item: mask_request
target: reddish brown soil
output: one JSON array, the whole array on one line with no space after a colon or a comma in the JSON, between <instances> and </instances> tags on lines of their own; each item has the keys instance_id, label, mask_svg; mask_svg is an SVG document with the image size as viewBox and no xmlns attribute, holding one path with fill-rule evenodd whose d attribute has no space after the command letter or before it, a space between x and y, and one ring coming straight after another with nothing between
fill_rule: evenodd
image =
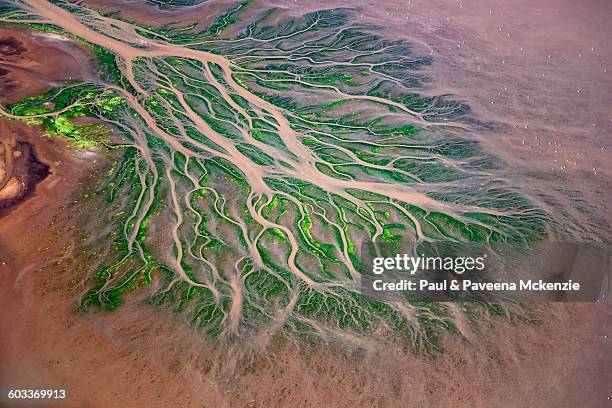
<instances>
[{"instance_id":1,"label":"reddish brown soil","mask_svg":"<svg viewBox=\"0 0 612 408\"><path fill-rule=\"evenodd\" d=\"M91 57L84 48L73 42L62 40L50 34L20 30L0 28L0 103L4 104L16 102L24 98L37 95L52 87L59 82L66 80L88 79L92 77L91 62Z\"/></svg>"},{"instance_id":2,"label":"reddish brown soil","mask_svg":"<svg viewBox=\"0 0 612 408\"><path fill-rule=\"evenodd\" d=\"M0 28L0 104L4 105L18 101L24 98L38 95L66 80L80 80L93 78L92 58L85 48L63 38L51 34L20 29ZM37 152L41 139L42 132L11 121L0 120L0 217L6 212L6 208L17 203L32 192L35 185L48 175L49 165L38 160Z\"/></svg>"},{"instance_id":3,"label":"reddish brown soil","mask_svg":"<svg viewBox=\"0 0 612 408\"><path fill-rule=\"evenodd\" d=\"M75 302L83 289L85 277L82 269L77 266L67 269L64 261L75 252L77 236L75 225L79 219L69 206L79 204L79 192L88 191L113 159L113 155L95 150L78 150L59 138L44 137L40 127L2 119L0 123L0 182L10 168L11 179L28 186L14 195L5 188L2 193L10 197L0 211L0 334L0 386L39 388L67 388L70 396L69 401L42 406L75 407L120 407L143 406L150 400L158 401L150 407L166 407L183 398L191 399L196 386L180 376L173 388L167 380L175 376L180 369L176 364L178 351L165 354L166 349L186 344L175 341L179 328L190 329L168 319L155 319L156 310L139 310L138 321L145 323L135 325L128 318L122 322L120 313L111 322L108 315L82 317L75 313ZM0 29L0 102L4 104L41 93L53 86L55 81L90 77L89 57L81 47L69 42L53 40L26 31ZM39 166L48 167L47 178L39 177ZM139 340L146 337L153 332L154 344ZM203 401L205 389L199 387L197 391ZM126 336L132 340L127 342L120 336Z\"/></svg>"},{"instance_id":4,"label":"reddish brown soil","mask_svg":"<svg viewBox=\"0 0 612 408\"><path fill-rule=\"evenodd\" d=\"M33 145L38 142L39 136L33 138L31 129L21 124L4 120L0 120L0 167L0 217L10 207L26 197L28 193L32 192L36 184L49 175L49 166L39 161Z\"/></svg>"},{"instance_id":5,"label":"reddish brown soil","mask_svg":"<svg viewBox=\"0 0 612 408\"><path fill-rule=\"evenodd\" d=\"M65 260L72 255L78 239L74 226L78 220L73 211L80 200L76 191L84 191L106 170L109 157L96 153L78 151L58 138L42 138L35 145L40 160L50 165L51 174L36 186L35 192L18 205L11 208L0 217L0 338L0 386L66 388L70 394L70 401L43 406L72 407L117 407L144 406L148 400L160 401L150 406L167 407L185 393L182 387L194 388L184 377L173 389L163 382L176 375L177 368L171 364L177 353L165 353L168 348L182 344L174 341L178 329L171 327L168 319L157 319L155 310L142 311L138 317L142 324L123 319L121 314L105 315L80 316L75 311L75 302L81 292L84 278L83 272L76 264L66 269ZM40 138L40 129L18 123L17 127L27 140ZM143 340L150 336L156 339L155 346Z\"/></svg>"}]
</instances>

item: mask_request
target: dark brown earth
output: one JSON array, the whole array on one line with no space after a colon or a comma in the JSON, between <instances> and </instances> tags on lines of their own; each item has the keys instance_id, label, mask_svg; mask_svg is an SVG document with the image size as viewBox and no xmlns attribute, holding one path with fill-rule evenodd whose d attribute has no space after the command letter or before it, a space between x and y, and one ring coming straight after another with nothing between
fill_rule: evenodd
<instances>
[{"instance_id":1,"label":"dark brown earth","mask_svg":"<svg viewBox=\"0 0 612 408\"><path fill-rule=\"evenodd\" d=\"M8 208L22 200L34 189L35 185L46 178L49 173L49 166L39 161L34 146L40 136L33 137L32 129L23 124L0 119L0 157L4 160L0 161L0 218Z\"/></svg>"}]
</instances>

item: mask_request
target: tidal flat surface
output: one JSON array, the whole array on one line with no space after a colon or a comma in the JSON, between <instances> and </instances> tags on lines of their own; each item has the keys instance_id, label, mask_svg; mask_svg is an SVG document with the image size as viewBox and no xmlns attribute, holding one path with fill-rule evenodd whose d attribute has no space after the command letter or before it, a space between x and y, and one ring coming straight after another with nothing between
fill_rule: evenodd
<instances>
[{"instance_id":1,"label":"tidal flat surface","mask_svg":"<svg viewBox=\"0 0 612 408\"><path fill-rule=\"evenodd\" d=\"M489 244L565 240L609 240L609 112L607 68L611 53L603 41L607 6L593 2L593 14L569 13L551 5L520 4L516 9L466 2L392 4L303 2L299 4L207 2L185 8L155 7L155 2L49 3L38 0L0 7L5 24L29 23L32 48L58 43L60 52L76 53L75 73L59 78L36 71L40 90L2 103L1 116L47 133L66 160L47 160L52 174L39 185L42 190L64 178L59 194L30 199L0 219L6 313L2 323L12 328L17 316L41 316L45 319L21 319L2 344L8 363L0 378L29 383L39 381L66 382L76 390L74 403L124 407L129 397L125 383L137 384L155 397L154 407L180 402L219 406L341 406L404 406L410 403L464 406L515 406L517 396L524 406L573 406L588 395L604 407L609 363L609 307L602 305L476 305L374 302L359 296L361 242L421 242L453 240ZM41 234L12 240L25 214L37 214L30 230ZM28 348L38 351L27 358L31 370L18 369L17 358ZM55 340L50 344L31 334L35 327ZM11 63L13 72L24 72L26 64ZM102 377L87 367L105 365Z\"/></svg>"}]
</instances>

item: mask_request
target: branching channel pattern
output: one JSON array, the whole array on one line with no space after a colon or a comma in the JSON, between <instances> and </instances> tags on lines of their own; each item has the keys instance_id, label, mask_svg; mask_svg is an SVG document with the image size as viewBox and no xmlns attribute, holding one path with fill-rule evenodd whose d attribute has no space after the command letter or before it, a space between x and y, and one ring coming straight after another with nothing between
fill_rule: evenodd
<instances>
[{"instance_id":1,"label":"branching channel pattern","mask_svg":"<svg viewBox=\"0 0 612 408\"><path fill-rule=\"evenodd\" d=\"M104 256L95 266L93 287L83 295L81 306L117 308L126 292L149 286L152 301L171 305L212 336L243 336L257 331L327 334L337 331L362 333L385 328L406 334L416 345L426 343L437 327L453 328L451 312L442 304L390 304L365 300L359 293L361 266L359 249L362 242L493 241L526 240L546 233L547 221L544 213L504 183L494 158L468 136L481 125L473 118L468 106L449 95L423 96L428 80L423 69L432 63L404 40L382 38L377 27L354 21L350 10L329 9L293 17L287 10L267 9L251 3L238 3L223 11L206 26L172 24L159 28L141 26L92 10L81 4L32 0L2 6L3 21L29 24L43 30L68 35L87 43L98 55L105 74L101 81L67 84L46 94L6 107L1 114L17 119L34 121L85 144L96 139L96 129L77 127L68 119L82 114L98 117L123 134L127 142L117 147L125 152L97 193L106 198L105 212L97 215L96 245Z\"/></svg>"}]
</instances>

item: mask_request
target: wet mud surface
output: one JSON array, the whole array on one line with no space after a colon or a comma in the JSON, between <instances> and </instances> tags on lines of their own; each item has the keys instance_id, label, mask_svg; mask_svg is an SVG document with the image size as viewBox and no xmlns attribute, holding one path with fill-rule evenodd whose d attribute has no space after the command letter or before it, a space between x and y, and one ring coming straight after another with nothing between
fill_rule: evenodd
<instances>
[{"instance_id":1,"label":"wet mud surface","mask_svg":"<svg viewBox=\"0 0 612 408\"><path fill-rule=\"evenodd\" d=\"M93 59L82 46L69 42L65 38L46 33L19 29L0 28L0 104L5 106L25 98L35 96L67 80L84 80L93 77L92 69ZM42 128L0 118L0 217L8 213L8 208L33 195L35 186L50 174L50 165L39 159L39 151L47 148L50 138L43 138Z\"/></svg>"},{"instance_id":2,"label":"wet mud surface","mask_svg":"<svg viewBox=\"0 0 612 408\"><path fill-rule=\"evenodd\" d=\"M24 141L23 132L28 131L14 126L3 124L0 128L5 132L17 132L19 141L15 141L11 143L3 139L0 148L0 155L5 159L0 164L0 216L2 216L2 212L23 199L34 189L35 185L46 178L49 174L49 166L39 161L32 143Z\"/></svg>"},{"instance_id":3,"label":"wet mud surface","mask_svg":"<svg viewBox=\"0 0 612 408\"><path fill-rule=\"evenodd\" d=\"M16 102L26 97L35 96L66 80L81 80L93 77L90 68L92 60L83 47L53 34L40 32L30 32L26 30L20 30L0 28L0 101L3 105Z\"/></svg>"},{"instance_id":4,"label":"wet mud surface","mask_svg":"<svg viewBox=\"0 0 612 408\"><path fill-rule=\"evenodd\" d=\"M87 289L86 265L70 258L89 259L89 253L75 254L86 237L78 234L79 214L101 219L105 213L98 207L91 208L74 193L91 185L108 170L99 155L72 149L59 139L42 138L42 129L19 123L9 125L1 147L0 186L8 173L39 185L18 205L7 209L9 215L0 218L0 338L0 385L68 387L72 400L57 406L78 407L182 406L189 407L404 407L408 406L507 407L605 407L610 380L611 350L610 308L597 304L557 304L537 306L531 322L513 322L503 317L493 319L485 315L461 337L444 337L445 353L431 359L417 355L400 344L343 344L342 332L331 342L301 349L285 344L264 351L246 363L228 350L214 348L184 320L167 310L153 307L137 296L128 299L117 313L76 314L75 302ZM33 61L16 68L14 62L42 44L19 42L32 34L5 33L0 42L0 90L5 101L38 93L69 72L80 75L76 66L60 75L43 74ZM124 7L126 16L145 22L169 23L182 13L140 8L141 3L109 2L109 12ZM45 165L49 174L43 178Z\"/></svg>"}]
</instances>

